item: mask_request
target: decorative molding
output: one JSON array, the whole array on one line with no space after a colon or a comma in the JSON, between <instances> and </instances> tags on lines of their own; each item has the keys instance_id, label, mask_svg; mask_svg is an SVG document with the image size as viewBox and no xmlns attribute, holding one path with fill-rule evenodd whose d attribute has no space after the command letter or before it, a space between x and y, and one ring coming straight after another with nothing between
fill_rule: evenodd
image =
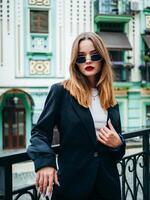
<instances>
[{"instance_id":1,"label":"decorative molding","mask_svg":"<svg viewBox=\"0 0 150 200\"><path fill-rule=\"evenodd\" d=\"M52 54L50 51L49 53L45 52L27 52L28 60L31 60L29 61L34 60L39 60L40 57L40 60L45 60L50 61L52 56Z\"/></svg>"},{"instance_id":2,"label":"decorative molding","mask_svg":"<svg viewBox=\"0 0 150 200\"><path fill-rule=\"evenodd\" d=\"M0 66L3 66L3 22L1 18L0 21Z\"/></svg>"},{"instance_id":3,"label":"decorative molding","mask_svg":"<svg viewBox=\"0 0 150 200\"><path fill-rule=\"evenodd\" d=\"M59 66L59 72L61 75L62 71L62 60L63 62L62 57L62 50L63 52L62 47L62 41L63 43L62 38L62 28L63 27L59 26L59 44L60 42L59 46L60 44L59 49L59 63L60 61Z\"/></svg>"},{"instance_id":4,"label":"decorative molding","mask_svg":"<svg viewBox=\"0 0 150 200\"><path fill-rule=\"evenodd\" d=\"M40 52L38 51L42 52L41 51L43 52L48 51L48 35L41 36L31 35L31 51L33 51L38 52L36 51Z\"/></svg>"},{"instance_id":5,"label":"decorative molding","mask_svg":"<svg viewBox=\"0 0 150 200\"><path fill-rule=\"evenodd\" d=\"M81 32L90 31L91 29L90 24L92 24L92 8L89 8L92 6L91 1L92 0L84 0L76 1L70 0L70 3L68 7L69 18L70 30L70 35L74 34L73 31L74 30L76 30L76 34L79 34Z\"/></svg>"},{"instance_id":6,"label":"decorative molding","mask_svg":"<svg viewBox=\"0 0 150 200\"><path fill-rule=\"evenodd\" d=\"M46 75L50 73L50 61L37 61L31 60L33 61L29 61L30 70L30 74L33 75Z\"/></svg>"},{"instance_id":7,"label":"decorative molding","mask_svg":"<svg viewBox=\"0 0 150 200\"><path fill-rule=\"evenodd\" d=\"M122 90L115 89L114 92L116 96L127 96L127 92L129 92L125 89L120 89Z\"/></svg>"},{"instance_id":8,"label":"decorative molding","mask_svg":"<svg viewBox=\"0 0 150 200\"><path fill-rule=\"evenodd\" d=\"M19 73L21 72L20 59L20 26L18 23L17 29L18 43L18 51L17 49L18 56L16 57L18 57L17 61Z\"/></svg>"},{"instance_id":9,"label":"decorative molding","mask_svg":"<svg viewBox=\"0 0 150 200\"><path fill-rule=\"evenodd\" d=\"M23 93L27 93L27 94L32 96L35 95L39 96L46 95L47 95L49 89L47 88L49 87L41 87L43 88L39 87L35 88L30 87L30 88L21 87L21 89L18 85L18 87L12 87L0 88L0 97L5 93L9 92L13 90L20 91Z\"/></svg>"},{"instance_id":10,"label":"decorative molding","mask_svg":"<svg viewBox=\"0 0 150 200\"><path fill-rule=\"evenodd\" d=\"M10 34L10 0L7 0L7 33Z\"/></svg>"},{"instance_id":11,"label":"decorative molding","mask_svg":"<svg viewBox=\"0 0 150 200\"><path fill-rule=\"evenodd\" d=\"M150 96L150 89L141 89L141 93L142 95L146 95Z\"/></svg>"},{"instance_id":12,"label":"decorative molding","mask_svg":"<svg viewBox=\"0 0 150 200\"><path fill-rule=\"evenodd\" d=\"M56 16L58 16L56 20L56 25L57 23L56 30L57 34L56 37L56 41L57 39L56 44L57 44L56 48L57 54L57 58L56 63L57 61L56 67L57 65L56 72L55 71L56 75L57 76L61 76L63 74L64 58L64 53L62 53L64 50L65 35L64 34L64 25L65 15L64 8L64 4L62 0L57 0L55 5L57 8L56 12ZM54 70L53 71L54 73Z\"/></svg>"},{"instance_id":13,"label":"decorative molding","mask_svg":"<svg viewBox=\"0 0 150 200\"><path fill-rule=\"evenodd\" d=\"M122 22L127 23L132 19L132 16L124 15L118 15L120 16L116 15L104 15L100 14L102 15L96 15L94 20L96 21L94 22L98 24L100 22L117 22L124 23Z\"/></svg>"},{"instance_id":14,"label":"decorative molding","mask_svg":"<svg viewBox=\"0 0 150 200\"><path fill-rule=\"evenodd\" d=\"M35 60L39 59L39 55L40 57L41 59L41 57L44 58L39 60L51 60L52 54L52 52L27 52L28 59L31 60Z\"/></svg>"},{"instance_id":15,"label":"decorative molding","mask_svg":"<svg viewBox=\"0 0 150 200\"><path fill-rule=\"evenodd\" d=\"M3 1L1 1L0 4L0 66L3 66Z\"/></svg>"},{"instance_id":16,"label":"decorative molding","mask_svg":"<svg viewBox=\"0 0 150 200\"><path fill-rule=\"evenodd\" d=\"M42 6L49 6L50 4L50 0L29 0L29 5L33 5Z\"/></svg>"},{"instance_id":17,"label":"decorative molding","mask_svg":"<svg viewBox=\"0 0 150 200\"><path fill-rule=\"evenodd\" d=\"M15 65L16 73L16 77L23 77L24 75L24 39L24 32L23 34L24 28L24 16L23 18L24 11L24 7L23 9L24 4L22 4L26 1L15 0L15 10L14 18L15 16L14 22L15 26L14 31L15 29L15 43L14 47L15 57Z\"/></svg>"},{"instance_id":18,"label":"decorative molding","mask_svg":"<svg viewBox=\"0 0 150 200\"><path fill-rule=\"evenodd\" d=\"M0 88L0 99L4 93L8 90L8 88L4 89L5 88Z\"/></svg>"},{"instance_id":19,"label":"decorative molding","mask_svg":"<svg viewBox=\"0 0 150 200\"><path fill-rule=\"evenodd\" d=\"M147 15L146 18L146 29L150 29L150 15Z\"/></svg>"}]
</instances>

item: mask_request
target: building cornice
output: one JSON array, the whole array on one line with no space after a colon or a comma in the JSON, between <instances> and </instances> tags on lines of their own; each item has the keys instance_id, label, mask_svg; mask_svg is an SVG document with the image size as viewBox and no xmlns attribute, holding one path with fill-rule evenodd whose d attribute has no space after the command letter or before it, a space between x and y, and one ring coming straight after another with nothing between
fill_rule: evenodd
<instances>
[{"instance_id":1,"label":"building cornice","mask_svg":"<svg viewBox=\"0 0 150 200\"><path fill-rule=\"evenodd\" d=\"M132 18L132 16L128 15L104 15L98 14L100 15L96 15L94 21L95 19L95 23L104 22L113 22L120 23L120 22L124 23L128 23Z\"/></svg>"}]
</instances>

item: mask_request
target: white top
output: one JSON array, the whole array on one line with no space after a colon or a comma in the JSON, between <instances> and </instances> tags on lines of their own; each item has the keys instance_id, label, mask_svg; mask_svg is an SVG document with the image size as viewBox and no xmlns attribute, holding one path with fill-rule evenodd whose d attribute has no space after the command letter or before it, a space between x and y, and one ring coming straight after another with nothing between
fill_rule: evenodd
<instances>
[{"instance_id":1,"label":"white top","mask_svg":"<svg viewBox=\"0 0 150 200\"><path fill-rule=\"evenodd\" d=\"M101 106L99 97L98 92L99 91L95 88L92 88L92 100L91 104L89 108L92 116L93 117L94 125L97 132L98 130L99 129L103 127L106 126L107 118L107 111L103 110L102 106Z\"/></svg>"}]
</instances>

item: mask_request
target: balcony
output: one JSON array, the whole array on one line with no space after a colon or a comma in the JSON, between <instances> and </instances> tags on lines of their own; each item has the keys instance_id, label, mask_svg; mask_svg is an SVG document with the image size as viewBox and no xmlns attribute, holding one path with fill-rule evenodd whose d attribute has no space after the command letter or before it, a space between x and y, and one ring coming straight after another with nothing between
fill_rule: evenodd
<instances>
[{"instance_id":1,"label":"balcony","mask_svg":"<svg viewBox=\"0 0 150 200\"><path fill-rule=\"evenodd\" d=\"M122 194L122 200L146 200L150 199L150 148L149 150L150 142L150 129L145 129L134 132L126 133L124 134L127 144L128 149L129 140L134 140L138 137L140 142L139 143L142 150L137 153L132 154L128 155L125 155L123 159L118 162L118 168L120 177ZM21 199L36 200L44 199L37 191L35 185L30 185L26 187L15 190L13 188L13 183L12 185L13 180L12 165L15 163L19 163L31 160L25 152L21 153L17 153L5 155L0 155L0 175L1 179L0 184L0 199L6 200L10 200L14 199L17 200ZM54 146L53 148L56 153L58 152L60 146ZM24 198L24 195L28 195L28 198ZM47 196L44 198L48 200Z\"/></svg>"}]
</instances>

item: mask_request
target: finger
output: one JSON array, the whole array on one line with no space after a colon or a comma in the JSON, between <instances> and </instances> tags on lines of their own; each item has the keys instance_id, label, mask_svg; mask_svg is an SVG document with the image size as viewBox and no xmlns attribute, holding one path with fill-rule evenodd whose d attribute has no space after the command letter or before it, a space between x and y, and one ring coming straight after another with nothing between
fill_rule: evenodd
<instances>
[{"instance_id":1,"label":"finger","mask_svg":"<svg viewBox=\"0 0 150 200\"><path fill-rule=\"evenodd\" d=\"M97 136L98 142L99 140L102 144L107 145L106 141L101 137L100 136L100 135Z\"/></svg>"},{"instance_id":2,"label":"finger","mask_svg":"<svg viewBox=\"0 0 150 200\"><path fill-rule=\"evenodd\" d=\"M40 173L37 173L36 176L36 186L38 189L39 185Z\"/></svg>"},{"instance_id":3,"label":"finger","mask_svg":"<svg viewBox=\"0 0 150 200\"><path fill-rule=\"evenodd\" d=\"M55 171L54 179L55 185L56 183L59 187L60 185L58 179L57 171Z\"/></svg>"},{"instance_id":4,"label":"finger","mask_svg":"<svg viewBox=\"0 0 150 200\"><path fill-rule=\"evenodd\" d=\"M107 135L112 133L112 130L111 130L105 126L103 129L105 132L106 134L107 132Z\"/></svg>"},{"instance_id":5,"label":"finger","mask_svg":"<svg viewBox=\"0 0 150 200\"><path fill-rule=\"evenodd\" d=\"M49 177L46 173L44 176L43 185L43 189L42 190L45 195L46 191L48 184L48 177Z\"/></svg>"},{"instance_id":6,"label":"finger","mask_svg":"<svg viewBox=\"0 0 150 200\"><path fill-rule=\"evenodd\" d=\"M49 178L48 182L49 180L48 184L48 188L47 189L48 193L52 193L53 187L54 178L54 174L53 174L49 176Z\"/></svg>"},{"instance_id":7,"label":"finger","mask_svg":"<svg viewBox=\"0 0 150 200\"><path fill-rule=\"evenodd\" d=\"M107 137L109 137L105 135L107 134L103 133L101 132L103 131L100 131L98 137L106 143L107 143L108 139Z\"/></svg>"},{"instance_id":8,"label":"finger","mask_svg":"<svg viewBox=\"0 0 150 200\"><path fill-rule=\"evenodd\" d=\"M42 174L40 174L39 182L38 183L39 187L39 191L42 192L43 192L43 186L44 178Z\"/></svg>"},{"instance_id":9,"label":"finger","mask_svg":"<svg viewBox=\"0 0 150 200\"><path fill-rule=\"evenodd\" d=\"M109 118L108 123L110 130L115 131L115 130L112 124L110 119Z\"/></svg>"},{"instance_id":10,"label":"finger","mask_svg":"<svg viewBox=\"0 0 150 200\"><path fill-rule=\"evenodd\" d=\"M51 200L52 192L49 192L49 188L48 186L45 197L49 197L47 198Z\"/></svg>"},{"instance_id":11,"label":"finger","mask_svg":"<svg viewBox=\"0 0 150 200\"><path fill-rule=\"evenodd\" d=\"M105 128L101 128L99 134L100 132L102 136L103 135L106 139L107 138L109 137L108 133L103 129Z\"/></svg>"}]
</instances>

